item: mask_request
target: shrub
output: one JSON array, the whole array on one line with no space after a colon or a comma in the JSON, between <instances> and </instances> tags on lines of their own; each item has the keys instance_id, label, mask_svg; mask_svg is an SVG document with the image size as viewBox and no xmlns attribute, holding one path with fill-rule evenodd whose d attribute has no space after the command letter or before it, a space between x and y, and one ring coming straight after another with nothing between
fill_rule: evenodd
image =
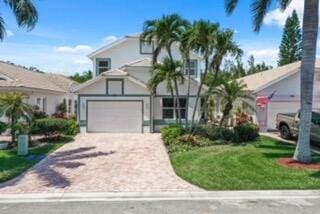
<instances>
[{"instance_id":1,"label":"shrub","mask_svg":"<svg viewBox=\"0 0 320 214\"><path fill-rule=\"evenodd\" d=\"M245 142L253 141L257 139L258 136L259 138L259 128L257 125L250 123L243 123L245 124L240 124L234 127L234 131L235 133L238 137L238 141Z\"/></svg>"},{"instance_id":2,"label":"shrub","mask_svg":"<svg viewBox=\"0 0 320 214\"><path fill-rule=\"evenodd\" d=\"M73 135L77 134L79 130L79 126L77 122L78 121L53 118L44 118L46 119L41 119L35 120L35 121L32 127L31 132L33 134L37 134L44 135L47 137L54 135L59 135L63 134L68 135Z\"/></svg>"},{"instance_id":3,"label":"shrub","mask_svg":"<svg viewBox=\"0 0 320 214\"><path fill-rule=\"evenodd\" d=\"M165 145L169 145L173 143L176 139L184 134L185 134L185 129L183 127L175 125L170 125L162 128L161 131L162 137L165 144Z\"/></svg>"},{"instance_id":4,"label":"shrub","mask_svg":"<svg viewBox=\"0 0 320 214\"><path fill-rule=\"evenodd\" d=\"M8 126L6 123L0 121L0 134L1 134L7 130Z\"/></svg>"},{"instance_id":5,"label":"shrub","mask_svg":"<svg viewBox=\"0 0 320 214\"><path fill-rule=\"evenodd\" d=\"M68 121L68 130L64 133L67 135L75 135L79 133L80 131L80 127L78 121L74 120L75 119L66 120Z\"/></svg>"},{"instance_id":6,"label":"shrub","mask_svg":"<svg viewBox=\"0 0 320 214\"><path fill-rule=\"evenodd\" d=\"M48 116L45 112L41 111L35 111L33 115L33 119L38 120L36 119L41 119L48 118Z\"/></svg>"}]
</instances>

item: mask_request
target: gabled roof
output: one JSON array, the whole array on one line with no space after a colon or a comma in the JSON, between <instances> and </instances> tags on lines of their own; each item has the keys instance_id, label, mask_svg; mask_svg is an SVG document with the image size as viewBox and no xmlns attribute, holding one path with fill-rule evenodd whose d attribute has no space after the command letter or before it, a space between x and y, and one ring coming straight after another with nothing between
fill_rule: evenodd
<instances>
[{"instance_id":1,"label":"gabled roof","mask_svg":"<svg viewBox=\"0 0 320 214\"><path fill-rule=\"evenodd\" d=\"M238 79L239 81L243 81L243 83L247 85L247 90L255 93L260 91L284 79L290 76L299 72L300 70L301 65L301 61L293 63L287 65L261 72L243 77ZM320 60L316 60L316 68L320 68Z\"/></svg>"},{"instance_id":2,"label":"gabled roof","mask_svg":"<svg viewBox=\"0 0 320 214\"><path fill-rule=\"evenodd\" d=\"M89 54L88 57L92 59L95 56L116 46L121 44L129 39L139 39L141 34L142 33L133 33L135 34L130 34L123 37L100 48ZM197 53L193 52L191 52L191 55L196 58L201 58ZM173 44L173 45L179 48L179 45L176 43Z\"/></svg>"},{"instance_id":3,"label":"gabled roof","mask_svg":"<svg viewBox=\"0 0 320 214\"><path fill-rule=\"evenodd\" d=\"M4 62L0 62L0 74L1 78L0 83L0 88L2 87L29 88L34 89L45 90L54 92L65 93L70 92L72 86L77 85L77 83L73 81L62 75L42 73L34 71L29 70L20 66L9 64Z\"/></svg>"},{"instance_id":4,"label":"gabled roof","mask_svg":"<svg viewBox=\"0 0 320 214\"><path fill-rule=\"evenodd\" d=\"M152 59L150 57L146 57L148 58L145 58L138 60L128 63L121 67L131 66L129 67L151 67L152 65Z\"/></svg>"},{"instance_id":5,"label":"gabled roof","mask_svg":"<svg viewBox=\"0 0 320 214\"><path fill-rule=\"evenodd\" d=\"M129 75L129 73L120 69L115 69L108 71L104 72L100 75L82 84L77 87L74 88L73 92L76 92L93 84L105 77L124 77L124 76L128 77L129 80L141 86L142 87L147 88L146 84L140 80L134 77Z\"/></svg>"}]
</instances>

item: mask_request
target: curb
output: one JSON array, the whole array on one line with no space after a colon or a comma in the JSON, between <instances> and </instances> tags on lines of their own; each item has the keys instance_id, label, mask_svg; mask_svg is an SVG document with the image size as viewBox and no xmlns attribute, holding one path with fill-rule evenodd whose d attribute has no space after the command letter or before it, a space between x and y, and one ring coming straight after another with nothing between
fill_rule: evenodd
<instances>
[{"instance_id":1,"label":"curb","mask_svg":"<svg viewBox=\"0 0 320 214\"><path fill-rule=\"evenodd\" d=\"M51 202L92 202L115 201L170 201L193 200L197 201L206 200L253 200L258 199L262 200L279 199L296 199L300 198L307 199L313 199L320 198L320 190L290 190L282 191L272 190L270 191L220 191L198 192L118 192L96 193L63 193L17 194L0 194L0 203L28 203Z\"/></svg>"}]
</instances>

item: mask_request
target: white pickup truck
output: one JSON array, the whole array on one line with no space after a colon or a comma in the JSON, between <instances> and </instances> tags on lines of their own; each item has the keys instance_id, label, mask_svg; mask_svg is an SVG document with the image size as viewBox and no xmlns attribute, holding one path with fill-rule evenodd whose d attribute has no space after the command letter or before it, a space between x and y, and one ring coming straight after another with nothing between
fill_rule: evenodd
<instances>
[{"instance_id":1,"label":"white pickup truck","mask_svg":"<svg viewBox=\"0 0 320 214\"><path fill-rule=\"evenodd\" d=\"M277 129L279 130L282 138L286 139L290 139L294 137L297 137L299 133L299 129L300 111L296 113L295 113L278 114L276 120ZM310 137L312 142L314 142L320 144L320 112L312 112L312 118L311 135Z\"/></svg>"}]
</instances>

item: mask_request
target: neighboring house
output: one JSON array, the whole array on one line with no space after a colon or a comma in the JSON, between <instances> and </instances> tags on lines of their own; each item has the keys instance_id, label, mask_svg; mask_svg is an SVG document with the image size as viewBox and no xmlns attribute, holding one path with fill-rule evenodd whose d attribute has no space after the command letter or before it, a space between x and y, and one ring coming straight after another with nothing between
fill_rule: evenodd
<instances>
[{"instance_id":1,"label":"neighboring house","mask_svg":"<svg viewBox=\"0 0 320 214\"><path fill-rule=\"evenodd\" d=\"M79 86L75 91L78 95L79 104L78 115L82 132L150 132L159 131L161 126L174 122L176 118L176 114L174 111L174 103L169 92L166 87L165 83L160 84L155 96L151 96L150 92L146 86L151 74L151 59L154 48L154 44L149 44L139 39L139 36L126 36L88 55L93 62L93 79L86 82ZM184 83L179 85L179 89L181 101L181 113L184 120L190 120L194 106L195 99L199 84L195 79L200 76L201 68L201 57L191 52L191 59L192 65L190 71L193 78L190 83L191 87L189 105L187 106L186 97L188 82L186 77ZM173 55L174 59L181 60L178 44L173 44ZM163 50L158 58L160 62L166 54ZM200 117L200 107L196 114L197 121Z\"/></svg>"},{"instance_id":2,"label":"neighboring house","mask_svg":"<svg viewBox=\"0 0 320 214\"><path fill-rule=\"evenodd\" d=\"M254 106L256 106L256 119L262 131L272 130L276 130L276 115L279 113L286 113L297 112L300 107L300 62L294 63L266 71L247 76L239 79L243 81L247 86L247 90L251 93L255 100ZM320 109L320 60L317 60L315 69L316 71L315 76L313 106L314 109Z\"/></svg>"},{"instance_id":3,"label":"neighboring house","mask_svg":"<svg viewBox=\"0 0 320 214\"><path fill-rule=\"evenodd\" d=\"M55 114L57 106L61 104L62 102L66 102L67 108L67 113L71 115L76 114L76 97L72 91L74 87L78 85L77 83L73 81L62 75L55 74L43 73L38 72L29 70L20 66L15 65L3 62L0 62L0 93L13 92L20 92L24 94L28 97L25 102L33 106L37 106L39 110L45 112L49 115Z\"/></svg>"}]
</instances>

